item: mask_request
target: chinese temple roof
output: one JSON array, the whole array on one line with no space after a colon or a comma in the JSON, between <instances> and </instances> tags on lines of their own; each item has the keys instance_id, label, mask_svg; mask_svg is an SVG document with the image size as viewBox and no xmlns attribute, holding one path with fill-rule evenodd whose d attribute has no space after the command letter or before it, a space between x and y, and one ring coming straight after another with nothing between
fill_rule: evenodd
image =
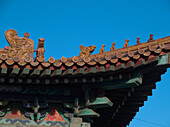
<instances>
[{"instance_id":1,"label":"chinese temple roof","mask_svg":"<svg viewBox=\"0 0 170 127\"><path fill-rule=\"evenodd\" d=\"M63 75L68 74L75 75L78 73L86 74L92 72L96 72L95 73L107 70L109 65L114 65L112 69L113 71L120 68L126 68L130 66L135 67L145 63L150 62L154 59L157 59L157 57L166 54L170 49L170 36L163 38L155 40L151 39L152 40L144 43L140 43L139 37L137 40L137 44L133 46L128 46L128 42L129 41L125 40L125 44L123 48L117 49L114 48L115 43L113 42L112 46L110 51L105 52L103 45L100 51L100 53L92 55L91 54L95 49L97 47L93 46L86 47L82 45L80 47L81 52L79 56L74 56L70 58L61 57L61 59L56 60L52 57L49 58L48 61L45 61L44 54L45 49L44 48L44 39L40 38L38 45L37 50L34 50L34 42L28 38L29 34L25 32L24 37L18 37L16 30L9 30L4 34L7 40L10 45L9 47L5 46L5 48L0 50L0 60L1 66L7 66L11 67L15 65L16 68L22 68L37 69L42 70L47 69L52 71L57 70L62 70L62 72L57 71L56 73L48 73L49 76L54 76L57 72L57 75ZM33 52L36 52L37 54L36 58L33 58ZM90 67L92 69L86 69ZM84 70L79 68L84 68Z\"/></svg>"},{"instance_id":2,"label":"chinese temple roof","mask_svg":"<svg viewBox=\"0 0 170 127\"><path fill-rule=\"evenodd\" d=\"M128 39L126 39L123 48L115 49L115 43L112 44L111 51L105 51L103 44L98 54L92 54L96 47L97 46L92 46L86 47L82 45L80 47L81 52L80 52L79 56L74 56L70 58L62 57L56 61L52 56L45 62L44 53L45 52L44 43L45 39L41 38L39 40L38 45L36 50L34 50L34 42L29 38L29 34L25 32L24 37L18 37L16 30L9 30L5 32L5 36L10 46L5 46L5 48L0 50L0 75L1 73L0 81L1 83L7 81L5 82L11 83L15 82L18 84L22 83L27 84L51 84L55 85L58 84L63 85L70 84L73 86L76 84L89 84L92 86L99 87L99 86L107 90L105 94L113 103L114 105L111 107L96 111L101 114L94 124L97 127L104 124L108 127L114 125L118 127L121 126L123 127L129 124L130 122L139 110L139 107L143 106L148 96L152 95L152 89L156 89L155 83L160 80L160 76L165 73L170 61L169 59L170 45L170 36L154 40L152 33L150 37L147 42L141 43L139 38L137 38L137 43L133 46L128 46ZM36 58L33 57L33 52L36 52ZM135 72L140 72L140 75Z\"/></svg>"}]
</instances>

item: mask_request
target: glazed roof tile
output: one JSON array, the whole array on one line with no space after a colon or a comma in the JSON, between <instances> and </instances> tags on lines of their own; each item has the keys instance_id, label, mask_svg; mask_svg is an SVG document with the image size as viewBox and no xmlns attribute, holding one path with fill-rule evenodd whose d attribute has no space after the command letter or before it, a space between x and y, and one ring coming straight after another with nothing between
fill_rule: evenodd
<instances>
[{"instance_id":1,"label":"glazed roof tile","mask_svg":"<svg viewBox=\"0 0 170 127\"><path fill-rule=\"evenodd\" d=\"M31 46L32 46L33 41L27 37L23 37L23 38L17 36L17 34L15 30L9 30L6 32L6 36L8 43L9 41L10 46L5 48L6 49L1 49L0 58L0 63L7 67L11 68L15 65L19 65L17 66L22 69L24 68L35 69L43 70L47 69L52 70L52 71L57 69L66 70L66 71L61 73L61 75L65 75L66 72L67 74L69 69L73 69L75 71L71 71L73 75L77 73L81 73L77 70L81 70L78 68L89 68L89 70L83 71L83 74L88 74L92 72L92 68L94 67L98 70L93 71L94 73L102 71L98 69L101 65L104 69L106 72L107 65L113 65L115 69L119 68L123 63L125 66L125 68L133 65L134 67L138 65L139 63L142 64L141 59L145 62L153 56L161 56L169 52L170 48L170 36L164 38L158 39L143 43L139 43L135 45L131 46L127 46L119 49L115 49L111 51L104 52L92 55L84 56L74 56L70 58L67 58L63 56L59 59L55 60L52 56L47 60L49 61L43 61L45 60L44 55L44 39L39 39L39 43L36 51L37 55L35 59L29 54L34 52ZM19 47L23 48L24 46L30 47L27 49L29 52L23 56L18 57L18 55L21 51L19 50L17 55L13 55L12 53L16 50L18 45L19 45ZM91 47L93 52L95 48L95 46L90 46L90 49ZM27 46L26 42L30 42L30 45ZM82 49L86 47L81 45L81 51ZM18 38L16 40L10 41L14 38ZM20 40L19 43L21 43L20 45L18 44L18 40ZM16 36L11 36L11 33L13 34Z\"/></svg>"},{"instance_id":2,"label":"glazed roof tile","mask_svg":"<svg viewBox=\"0 0 170 127\"><path fill-rule=\"evenodd\" d=\"M13 58L15 59L11 59L5 54L0 54L0 58L1 62L4 61L7 65L11 65L17 62L20 66L23 66L29 64L35 67L39 65L41 65L44 67L54 66L55 67L60 67L63 65L64 65L69 68L73 66L74 65L82 67L86 64L89 65L93 66L98 64L103 65L107 64L109 62L116 64L118 62L126 62L130 60L136 60L145 56L146 57L150 56L152 54L157 54L161 55L161 53L165 52L168 50L170 50L170 37L166 37L164 38L155 40L151 42L147 42L138 44L139 45L130 46L123 48L118 49L113 51L109 51L102 53L92 55L88 57L81 58L78 56L74 56L70 58L67 58L63 57L60 59L56 60L52 57L49 58L48 61L43 61L45 62L39 61L32 61L31 58L27 57L23 60L25 61L19 59L18 57Z\"/></svg>"}]
</instances>

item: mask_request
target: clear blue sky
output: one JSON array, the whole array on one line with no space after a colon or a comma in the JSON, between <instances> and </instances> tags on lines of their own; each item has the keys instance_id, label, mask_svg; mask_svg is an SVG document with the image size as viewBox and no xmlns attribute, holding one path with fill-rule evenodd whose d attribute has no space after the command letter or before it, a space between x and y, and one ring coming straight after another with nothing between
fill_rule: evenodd
<instances>
[{"instance_id":1,"label":"clear blue sky","mask_svg":"<svg viewBox=\"0 0 170 127\"><path fill-rule=\"evenodd\" d=\"M114 0L65 0L4 0L0 0L0 49L9 44L7 43L4 35L6 30L11 29L17 30L19 36L23 36L24 31L30 33L30 38L34 40L35 48L37 45L39 37L45 38L45 47L46 51L45 53L46 61L52 55L55 59L59 59L63 56L68 57L76 56L80 53L79 46L82 44L86 46L93 45L97 46L95 53L98 53L101 46L105 43L106 47L105 50L109 52L112 42L116 42L116 48L122 48L125 39L130 39L129 44L132 45L136 44L136 38L140 37L142 42L147 41L150 33L154 34L154 39L170 36L170 0ZM132 121L129 127L159 127L159 126L137 120L140 119L163 125L170 127L170 77L170 70L168 70L166 74L162 76L162 81L157 84L157 89L153 91L153 96L150 96L144 107L140 108L140 111Z\"/></svg>"}]
</instances>

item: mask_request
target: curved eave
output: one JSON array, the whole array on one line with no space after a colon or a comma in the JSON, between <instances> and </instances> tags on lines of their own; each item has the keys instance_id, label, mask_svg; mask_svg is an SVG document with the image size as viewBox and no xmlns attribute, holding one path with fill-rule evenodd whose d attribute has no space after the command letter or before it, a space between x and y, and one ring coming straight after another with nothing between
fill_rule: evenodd
<instances>
[{"instance_id":1,"label":"curved eave","mask_svg":"<svg viewBox=\"0 0 170 127\"><path fill-rule=\"evenodd\" d=\"M113 107L106 108L101 110L99 110L95 111L101 114L101 117L96 119L97 120L93 123L96 127L98 126L105 125L106 127L110 127L114 126L119 127L126 127L132 120L136 114L139 110L140 107L144 106L144 101L147 101L148 97L148 96L152 96L152 90L156 88L156 82L160 81L161 79L161 75L165 73L167 69L167 66L164 65L158 66L148 68L144 70L142 70L143 76L143 80L142 84L137 87L126 88L109 90L109 91L106 92L106 96L114 103Z\"/></svg>"}]
</instances>

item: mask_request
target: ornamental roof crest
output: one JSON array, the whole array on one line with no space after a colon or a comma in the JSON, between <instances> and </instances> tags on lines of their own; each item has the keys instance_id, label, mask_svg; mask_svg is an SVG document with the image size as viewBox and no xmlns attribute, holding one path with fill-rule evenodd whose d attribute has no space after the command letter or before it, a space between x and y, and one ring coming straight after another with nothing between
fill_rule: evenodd
<instances>
[{"instance_id":1,"label":"ornamental roof crest","mask_svg":"<svg viewBox=\"0 0 170 127\"><path fill-rule=\"evenodd\" d=\"M0 54L3 54L8 55L9 58L13 59L18 58L16 59L20 58L18 59L23 60L26 58L30 58L29 59L33 60L34 44L33 40L29 39L29 33L24 33L24 37L20 37L17 35L17 31L12 29L5 31L5 37L7 41L9 44L9 46L5 46L4 49L0 49Z\"/></svg>"}]
</instances>

